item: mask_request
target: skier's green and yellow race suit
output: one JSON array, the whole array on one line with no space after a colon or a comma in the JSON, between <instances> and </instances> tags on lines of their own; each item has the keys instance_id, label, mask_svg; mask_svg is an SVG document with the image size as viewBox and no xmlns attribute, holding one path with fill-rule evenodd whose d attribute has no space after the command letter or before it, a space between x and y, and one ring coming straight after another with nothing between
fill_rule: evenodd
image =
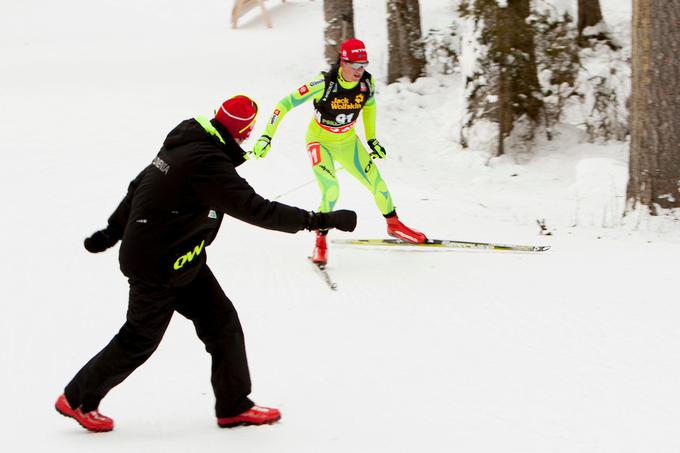
<instances>
[{"instance_id":1,"label":"skier's green and yellow race suit","mask_svg":"<svg viewBox=\"0 0 680 453\"><path fill-rule=\"evenodd\" d=\"M375 138L376 106L374 96L374 84L371 75L366 71L358 82L349 82L343 79L341 69L337 68L327 73L322 73L298 88L280 101L268 121L264 134L272 138L284 116L292 109L310 100L314 100L315 114L308 127L306 136L307 150L310 156L314 173L322 194L319 212L331 212L339 196L339 186L337 181L334 161L338 162L373 194L376 205L383 215L388 214L394 211L393 201L386 185L368 153L356 135L354 126L361 112L367 141Z\"/></svg>"}]
</instances>

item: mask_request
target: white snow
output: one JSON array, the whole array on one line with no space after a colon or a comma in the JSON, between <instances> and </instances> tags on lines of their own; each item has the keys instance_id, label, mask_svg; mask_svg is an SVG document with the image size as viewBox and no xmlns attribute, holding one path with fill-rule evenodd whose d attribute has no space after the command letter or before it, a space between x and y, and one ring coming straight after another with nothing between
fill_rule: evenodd
<instances>
[{"instance_id":1,"label":"white snow","mask_svg":"<svg viewBox=\"0 0 680 453\"><path fill-rule=\"evenodd\" d=\"M331 246L329 271L340 287L332 293L306 263L314 240L310 232L293 235L264 231L228 218L209 252L209 263L239 311L246 336L256 403L282 408L284 419L274 426L220 430L215 425L208 356L185 318L175 317L157 353L104 399L100 410L117 421L112 434L90 434L55 412L52 404L72 375L115 334L125 317L128 284L117 268L117 249L91 256L82 247L82 238L103 226L137 172L151 161L168 131L183 118L210 113L224 98L241 92L253 96L262 108L256 134L277 101L323 68L322 1L268 1L274 28L267 29L255 10L233 31L229 23L231 2L212 0L201 2L139 0L135 2L68 0L3 2L0 18L0 144L6 162L0 167L3 249L0 324L1 449L6 452L314 452L555 452L678 452L677 421L680 417L680 369L676 265L680 249L677 217L650 218L637 212L621 223L628 153L626 144L587 145L578 128L558 126L556 141L541 143L536 154L521 164L511 155L492 159L480 152L458 149L458 129L463 103L460 76L433 76L411 84L384 85L387 57L384 1L356 1L356 32L367 42L372 71L378 78L378 135L389 156L378 164L404 221L436 238L552 245L546 253L383 251ZM309 181L279 200L313 210L320 201L304 149L304 133L312 108L306 104L286 116L265 159L244 164L241 172L262 195L273 198ZM332 232L332 237L385 237L384 222L363 187L341 172L340 208L356 209L360 224L353 234ZM450 0L421 0L423 28L446 27L456 8ZM610 30L629 34L630 2L601 1ZM540 236L536 220L544 219L552 236Z\"/></svg>"}]
</instances>

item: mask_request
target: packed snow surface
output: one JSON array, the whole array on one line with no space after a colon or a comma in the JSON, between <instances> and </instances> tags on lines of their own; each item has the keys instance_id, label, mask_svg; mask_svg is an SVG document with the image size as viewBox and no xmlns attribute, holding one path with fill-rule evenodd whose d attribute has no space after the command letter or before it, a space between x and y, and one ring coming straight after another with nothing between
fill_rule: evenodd
<instances>
[{"instance_id":1,"label":"packed snow surface","mask_svg":"<svg viewBox=\"0 0 680 453\"><path fill-rule=\"evenodd\" d=\"M274 27L267 30L256 10L247 15L235 31L229 24L231 1L49 1L4 2L0 19L0 146L6 159L0 170L3 215L0 332L0 382L4 397L0 423L0 448L6 452L320 452L659 453L680 451L677 423L680 417L677 261L680 251L677 221L636 216L623 223L628 152L626 143L587 145L582 131L572 125L561 125L555 140L542 142L530 159L498 158L458 146L457 126L464 101L460 75L433 76L411 83L385 84L387 53L384 1L355 1L356 32L365 41L378 86L378 137L389 153L378 165L404 222L434 238L550 245L551 251L536 254L474 251L426 252L331 245L329 271L340 287L330 291L305 260L314 243L311 232L294 235L265 231L229 218L208 253L210 265L239 312L247 340L255 402L281 408L282 422L266 427L219 430L215 424L208 358L190 323L177 315L155 355L106 397L99 409L117 421L113 433L91 434L54 412L53 403L73 374L118 331L126 312L127 282L118 270L117 248L95 256L83 250L82 239L103 226L137 172L151 161L168 131L183 119L212 112L225 97L244 92L257 100L262 110L254 133L259 133L276 102L323 68L323 1L267 1ZM286 116L265 159L247 162L238 170L264 197L312 210L320 199L305 152L304 133L312 105L303 105ZM354 233L331 232L331 238L385 237L385 224L366 190L342 171L339 208L357 210L360 224ZM445 27L455 15L454 1L421 0L423 28ZM630 2L601 1L612 30L629 30ZM540 235L536 220L543 219L550 235Z\"/></svg>"}]
</instances>

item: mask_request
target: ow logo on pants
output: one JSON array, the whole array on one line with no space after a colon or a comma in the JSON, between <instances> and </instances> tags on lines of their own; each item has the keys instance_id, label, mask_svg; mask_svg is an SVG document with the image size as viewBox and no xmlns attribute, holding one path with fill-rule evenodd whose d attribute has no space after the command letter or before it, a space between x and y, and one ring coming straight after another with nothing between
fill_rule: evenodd
<instances>
[{"instance_id":1,"label":"ow logo on pants","mask_svg":"<svg viewBox=\"0 0 680 453\"><path fill-rule=\"evenodd\" d=\"M175 262L173 266L174 269L177 270L181 269L187 262L191 262L194 258L200 254L203 249L205 243L205 239L199 245L195 247L193 251L190 251L184 255L179 257Z\"/></svg>"}]
</instances>

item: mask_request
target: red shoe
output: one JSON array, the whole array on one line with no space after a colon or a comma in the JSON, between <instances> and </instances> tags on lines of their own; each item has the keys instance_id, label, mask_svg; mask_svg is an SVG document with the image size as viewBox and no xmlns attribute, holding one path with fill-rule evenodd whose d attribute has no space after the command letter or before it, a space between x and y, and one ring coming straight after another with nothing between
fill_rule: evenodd
<instances>
[{"instance_id":1,"label":"red shoe","mask_svg":"<svg viewBox=\"0 0 680 453\"><path fill-rule=\"evenodd\" d=\"M326 238L327 232L324 234L317 230L316 235L316 241L315 246L312 257L312 262L318 265L327 265L327 247Z\"/></svg>"},{"instance_id":2,"label":"red shoe","mask_svg":"<svg viewBox=\"0 0 680 453\"><path fill-rule=\"evenodd\" d=\"M412 243L424 243L427 239L425 235L420 232L407 227L399 220L396 214L394 216L386 218L387 224L387 231L388 235L401 240Z\"/></svg>"},{"instance_id":3,"label":"red shoe","mask_svg":"<svg viewBox=\"0 0 680 453\"><path fill-rule=\"evenodd\" d=\"M55 404L55 409L64 416L73 418L84 428L90 431L97 432L107 432L112 430L114 426L114 423L112 419L101 414L96 410L85 413L82 412L80 408L74 409L70 406L63 393L57 400Z\"/></svg>"},{"instance_id":4,"label":"red shoe","mask_svg":"<svg viewBox=\"0 0 680 453\"><path fill-rule=\"evenodd\" d=\"M252 408L235 417L217 418L218 425L223 428L228 428L243 425L256 425L271 424L276 422L281 418L281 414L278 409L258 406L254 405Z\"/></svg>"}]
</instances>

